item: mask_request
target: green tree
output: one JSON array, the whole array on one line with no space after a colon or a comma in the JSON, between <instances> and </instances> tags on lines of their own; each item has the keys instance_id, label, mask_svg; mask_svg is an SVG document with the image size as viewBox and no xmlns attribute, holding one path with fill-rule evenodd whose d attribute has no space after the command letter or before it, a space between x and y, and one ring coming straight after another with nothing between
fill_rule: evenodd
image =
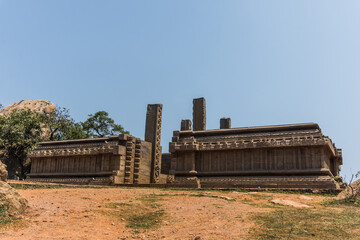
<instances>
[{"instance_id":1,"label":"green tree","mask_svg":"<svg viewBox=\"0 0 360 240\"><path fill-rule=\"evenodd\" d=\"M123 133L124 134L128 134L129 132L124 130L124 128L120 125L115 123L113 119L109 117L109 114L105 111L99 111L94 114L90 114L88 119L84 122L82 124L84 130L88 136L93 137L104 137Z\"/></svg>"},{"instance_id":2,"label":"green tree","mask_svg":"<svg viewBox=\"0 0 360 240\"><path fill-rule=\"evenodd\" d=\"M77 123L71 118L69 114L69 110L63 107L58 106L55 111L50 112L46 113L40 115L40 119L42 126L44 129L44 140L48 140L52 141L57 140L63 140L72 139L87 138L88 136L82 128L81 124Z\"/></svg>"},{"instance_id":3,"label":"green tree","mask_svg":"<svg viewBox=\"0 0 360 240\"><path fill-rule=\"evenodd\" d=\"M54 141L59 140L77 139L82 138L87 138L89 137L83 129L81 123L75 123L74 119L70 118L69 110L63 107L58 106L55 111L47 113L41 114L40 117L41 124L44 129L44 140Z\"/></svg>"},{"instance_id":4,"label":"green tree","mask_svg":"<svg viewBox=\"0 0 360 240\"><path fill-rule=\"evenodd\" d=\"M30 110L15 110L5 116L0 116L0 149L4 151L5 155L4 163L6 164L9 172L9 176L16 175L23 177L25 173L29 170L30 165L26 164L27 153L32 150L41 139L41 135L42 131L39 120L39 115L35 113Z\"/></svg>"},{"instance_id":5,"label":"green tree","mask_svg":"<svg viewBox=\"0 0 360 240\"><path fill-rule=\"evenodd\" d=\"M67 139L80 139L89 138L90 136L85 132L81 123L74 123L68 127L62 134L64 140Z\"/></svg>"}]
</instances>

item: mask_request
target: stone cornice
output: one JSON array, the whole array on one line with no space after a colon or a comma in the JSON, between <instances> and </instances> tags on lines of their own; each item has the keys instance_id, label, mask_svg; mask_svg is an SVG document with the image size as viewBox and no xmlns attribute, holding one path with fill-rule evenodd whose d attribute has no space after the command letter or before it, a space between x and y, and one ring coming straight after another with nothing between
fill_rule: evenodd
<instances>
[{"instance_id":1,"label":"stone cornice","mask_svg":"<svg viewBox=\"0 0 360 240\"><path fill-rule=\"evenodd\" d=\"M278 125L269 126L247 127L240 128L220 129L211 130L197 131L175 131L173 136L178 136L182 137L191 136L199 137L206 136L219 136L239 134L264 133L273 133L291 131L289 132L295 133L298 131L311 130L312 132L316 131L321 132L320 127L315 123L304 123L300 124L296 124Z\"/></svg>"},{"instance_id":2,"label":"stone cornice","mask_svg":"<svg viewBox=\"0 0 360 240\"><path fill-rule=\"evenodd\" d=\"M32 158L51 157L73 156L95 155L100 154L106 154L121 155L125 153L125 147L121 146L102 145L104 146L102 146L96 147L84 146L80 148L69 148L47 149L36 149L28 154L28 157Z\"/></svg>"},{"instance_id":3,"label":"stone cornice","mask_svg":"<svg viewBox=\"0 0 360 240\"><path fill-rule=\"evenodd\" d=\"M181 142L171 142L169 147L169 151L173 153L177 151L198 151L221 150L248 149L259 148L289 147L310 146L328 146L334 157L336 155L334 146L329 138L325 137L311 137L307 136L305 137L283 138L272 139L274 138L264 139L238 140L237 139L224 141L208 142L187 141Z\"/></svg>"},{"instance_id":4,"label":"stone cornice","mask_svg":"<svg viewBox=\"0 0 360 240\"><path fill-rule=\"evenodd\" d=\"M284 132L270 133L266 132L262 133L242 134L231 134L215 136L181 136L174 135L173 142L187 142L196 140L198 142L205 142L234 140L234 139L239 140L265 139L263 140L271 139L281 139L286 138L288 139L309 137L314 138L324 137L318 129L314 131L303 131L289 132L291 131Z\"/></svg>"},{"instance_id":5,"label":"stone cornice","mask_svg":"<svg viewBox=\"0 0 360 240\"><path fill-rule=\"evenodd\" d=\"M52 148L56 146L72 145L87 144L85 145L92 144L106 144L112 142L116 142L119 140L127 140L128 137L132 135L124 134L119 134L121 135L116 135L103 138L94 138L80 139L68 140L52 141L48 141L39 143L39 146L42 147L48 147Z\"/></svg>"}]
</instances>

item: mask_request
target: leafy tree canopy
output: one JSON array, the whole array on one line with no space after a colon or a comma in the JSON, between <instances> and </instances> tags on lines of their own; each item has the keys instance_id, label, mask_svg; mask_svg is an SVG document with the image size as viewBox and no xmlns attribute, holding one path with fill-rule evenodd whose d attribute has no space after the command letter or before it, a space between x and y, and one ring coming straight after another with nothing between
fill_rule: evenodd
<instances>
[{"instance_id":1,"label":"leafy tree canopy","mask_svg":"<svg viewBox=\"0 0 360 240\"><path fill-rule=\"evenodd\" d=\"M86 138L88 137L82 128L81 124L77 123L71 118L69 114L69 110L63 107L58 106L55 111L50 112L46 113L40 115L40 120L43 127L45 131L44 136L45 140L51 140L49 141L60 140Z\"/></svg>"},{"instance_id":2,"label":"leafy tree canopy","mask_svg":"<svg viewBox=\"0 0 360 240\"><path fill-rule=\"evenodd\" d=\"M84 122L83 121L82 126L87 135L91 137L104 137L112 135L121 134L121 133L126 134L130 132L124 130L124 128L120 125L115 123L113 119L109 117L109 114L105 111L99 111L94 114L90 114L88 119Z\"/></svg>"},{"instance_id":3,"label":"leafy tree canopy","mask_svg":"<svg viewBox=\"0 0 360 240\"><path fill-rule=\"evenodd\" d=\"M40 141L41 137L42 130L41 128L38 114L35 113L30 110L15 110L5 116L0 116L0 149L5 150L4 152L8 158L18 161L18 163L21 168L21 173L22 175L25 171L24 167L27 153L33 149L38 141Z\"/></svg>"},{"instance_id":4,"label":"leafy tree canopy","mask_svg":"<svg viewBox=\"0 0 360 240\"><path fill-rule=\"evenodd\" d=\"M46 141L76 139L95 137L103 137L123 133L129 133L120 125L115 123L113 119L109 117L108 113L104 111L100 111L94 114L90 114L88 119L84 122L77 123L70 117L69 112L66 108L57 107L56 111L48 113L39 113L29 110L14 110L7 114L0 117L0 148L5 154L5 164L12 167L18 176L24 177L29 168L29 164L27 161L27 153L35 148L36 144L41 141Z\"/></svg>"}]
</instances>

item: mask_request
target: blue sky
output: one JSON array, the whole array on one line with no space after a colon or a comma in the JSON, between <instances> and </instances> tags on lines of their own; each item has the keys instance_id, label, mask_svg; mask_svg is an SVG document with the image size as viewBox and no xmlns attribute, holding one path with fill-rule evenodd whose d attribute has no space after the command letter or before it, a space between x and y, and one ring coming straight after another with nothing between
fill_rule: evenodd
<instances>
[{"instance_id":1,"label":"blue sky","mask_svg":"<svg viewBox=\"0 0 360 240\"><path fill-rule=\"evenodd\" d=\"M60 1L38 0L0 0L0 103L5 106L23 99L46 99L69 109L75 120L84 121L89 113L105 110L135 136L144 138L146 105L150 103L163 103L162 145L166 152L173 130L179 129L181 119L192 118L192 98L205 97L207 101L207 129L218 129L220 117L231 117L233 127L312 122L318 122L324 134L331 137L338 147L343 149L344 164L342 174L348 181L351 174L360 170L359 149L360 117L360 1L288 1L260 1L215 1L211 0L183 1L124 1L64 0Z\"/></svg>"}]
</instances>

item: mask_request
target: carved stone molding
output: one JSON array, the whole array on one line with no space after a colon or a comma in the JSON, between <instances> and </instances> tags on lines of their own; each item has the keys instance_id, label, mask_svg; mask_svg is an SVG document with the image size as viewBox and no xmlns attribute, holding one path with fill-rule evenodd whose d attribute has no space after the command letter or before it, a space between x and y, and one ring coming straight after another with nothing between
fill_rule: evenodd
<instances>
[{"instance_id":1,"label":"carved stone molding","mask_svg":"<svg viewBox=\"0 0 360 240\"><path fill-rule=\"evenodd\" d=\"M119 146L114 146L102 145L104 146L94 147L72 148L64 148L50 149L46 150L36 149L28 154L28 157L33 158L50 157L71 156L81 156L88 155L107 154L112 154L117 155L121 154L121 149L120 151Z\"/></svg>"}]
</instances>

